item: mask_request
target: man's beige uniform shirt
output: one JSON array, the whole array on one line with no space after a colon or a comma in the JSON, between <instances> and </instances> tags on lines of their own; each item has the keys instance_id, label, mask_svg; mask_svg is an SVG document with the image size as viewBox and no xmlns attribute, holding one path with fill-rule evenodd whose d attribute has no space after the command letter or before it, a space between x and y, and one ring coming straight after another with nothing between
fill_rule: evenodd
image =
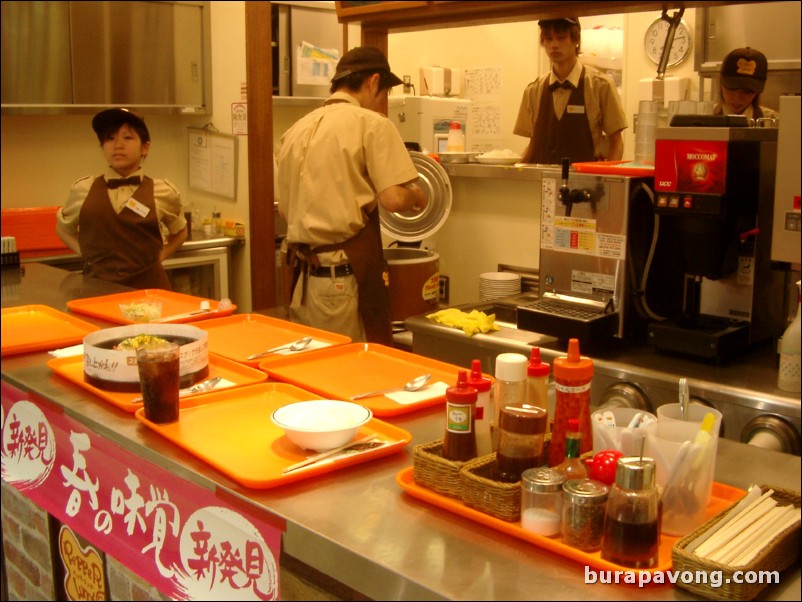
<instances>
[{"instance_id":1,"label":"man's beige uniform shirt","mask_svg":"<svg viewBox=\"0 0 802 602\"><path fill-rule=\"evenodd\" d=\"M360 106L355 98L346 93L335 92L325 105L303 117L282 136L278 162L279 209L288 222L287 241L293 243L304 243L314 247L342 242L352 237L366 225L368 213L376 206L378 193L392 186L414 181L418 178L418 173L398 131L386 116ZM320 255L323 264L338 264L346 261L345 253L339 251Z\"/></svg>"},{"instance_id":2,"label":"man's beige uniform shirt","mask_svg":"<svg viewBox=\"0 0 802 602\"><path fill-rule=\"evenodd\" d=\"M585 66L585 111L588 119L596 157L606 157L608 149L606 136L628 127L626 117L615 84L610 77L589 66ZM559 81L551 70L534 81L528 84L524 92L517 119L513 130L514 134L531 138L538 115L543 87ZM551 92L556 116L561 118L567 106L571 91L562 87ZM578 87L583 64L578 60L566 81L571 81L574 87Z\"/></svg>"}]
</instances>

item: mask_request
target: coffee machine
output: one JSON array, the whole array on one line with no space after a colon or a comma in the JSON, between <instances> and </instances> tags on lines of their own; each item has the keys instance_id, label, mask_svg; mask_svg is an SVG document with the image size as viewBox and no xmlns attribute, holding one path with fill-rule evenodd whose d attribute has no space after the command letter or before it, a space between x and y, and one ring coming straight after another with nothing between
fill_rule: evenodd
<instances>
[{"instance_id":1,"label":"coffee machine","mask_svg":"<svg viewBox=\"0 0 802 602\"><path fill-rule=\"evenodd\" d=\"M684 271L684 284L673 291L682 310L648 325L648 342L659 350L693 356L718 362L776 334L783 323L783 275L772 269L770 254L771 248L777 145L777 129L749 127L730 116L696 116L693 126L659 128L656 135L654 212L674 239L674 268ZM650 277L661 278L659 272Z\"/></svg>"}]
</instances>

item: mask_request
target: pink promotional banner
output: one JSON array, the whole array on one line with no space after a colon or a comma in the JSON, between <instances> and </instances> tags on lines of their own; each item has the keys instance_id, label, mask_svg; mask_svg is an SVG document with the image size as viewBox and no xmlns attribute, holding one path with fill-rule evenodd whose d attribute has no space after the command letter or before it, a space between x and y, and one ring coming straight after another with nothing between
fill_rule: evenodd
<instances>
[{"instance_id":1,"label":"pink promotional banner","mask_svg":"<svg viewBox=\"0 0 802 602\"><path fill-rule=\"evenodd\" d=\"M57 406L2 381L2 478L32 501L174 600L279 600L279 557L284 521L255 507L242 511L243 502L227 503L212 491L182 479L107 440L79 422L63 414Z\"/></svg>"}]
</instances>

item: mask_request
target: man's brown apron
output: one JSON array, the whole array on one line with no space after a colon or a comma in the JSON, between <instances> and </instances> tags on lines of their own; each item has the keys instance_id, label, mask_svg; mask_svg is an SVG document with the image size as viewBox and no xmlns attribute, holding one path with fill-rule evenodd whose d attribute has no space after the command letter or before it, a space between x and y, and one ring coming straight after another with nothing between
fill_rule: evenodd
<instances>
[{"instance_id":1,"label":"man's brown apron","mask_svg":"<svg viewBox=\"0 0 802 602\"><path fill-rule=\"evenodd\" d=\"M583 66L578 87L572 89L566 109L561 118L557 119L554 108L551 86L543 86L538 114L532 137L533 143L530 148L530 156L523 159L525 163L560 164L563 157L569 157L572 163L592 161L596 160L594 146L586 109L579 113L568 112L570 106L580 106L585 108L584 86L585 80L585 70Z\"/></svg>"},{"instance_id":2,"label":"man's brown apron","mask_svg":"<svg viewBox=\"0 0 802 602\"><path fill-rule=\"evenodd\" d=\"M286 259L287 265L293 272L292 282L288 292L290 298L305 265L320 266L317 253L343 250L347 256L358 285L358 310L364 326L367 341L391 346L393 342L392 333L389 289L387 277L388 267L383 252L380 226L379 211L378 207L373 210L365 227L351 238L341 243L325 245L311 249L306 245L289 243ZM303 261L299 260L298 253L304 257Z\"/></svg>"},{"instance_id":3,"label":"man's brown apron","mask_svg":"<svg viewBox=\"0 0 802 602\"><path fill-rule=\"evenodd\" d=\"M144 177L132 197L149 210L144 217L127 207L117 214L111 204L105 179L101 176L95 179L81 208L79 219L79 242L86 275L140 289L147 288L171 289L169 280L159 258L163 245L155 203L153 178Z\"/></svg>"}]
</instances>

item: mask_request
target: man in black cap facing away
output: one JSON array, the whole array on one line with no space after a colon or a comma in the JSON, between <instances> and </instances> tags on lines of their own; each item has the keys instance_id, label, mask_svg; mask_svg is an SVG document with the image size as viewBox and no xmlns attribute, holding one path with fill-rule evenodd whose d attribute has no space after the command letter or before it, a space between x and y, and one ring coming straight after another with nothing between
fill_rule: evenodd
<instances>
[{"instance_id":1,"label":"man in black cap facing away","mask_svg":"<svg viewBox=\"0 0 802 602\"><path fill-rule=\"evenodd\" d=\"M349 336L353 340L392 345L387 264L384 258L379 219L379 204L387 211L400 213L423 210L428 202L425 194L415 183L419 176L400 134L390 120L380 112L391 88L403 82L391 71L385 55L374 47L357 47L345 53L340 60L331 83L331 95L322 106L299 120L282 136L278 160L279 213L287 220L286 258L296 277L289 306L289 320Z\"/></svg>"},{"instance_id":2,"label":"man in black cap facing away","mask_svg":"<svg viewBox=\"0 0 802 602\"><path fill-rule=\"evenodd\" d=\"M623 138L621 133L628 125L615 84L610 77L589 66L584 66L578 59L581 43L581 30L578 18L573 16L539 21L541 45L548 54L552 68L525 88L513 133L530 138L522 160L526 163L559 164L564 157L569 157L573 163L602 160L620 160L623 155Z\"/></svg>"},{"instance_id":3,"label":"man in black cap facing away","mask_svg":"<svg viewBox=\"0 0 802 602\"><path fill-rule=\"evenodd\" d=\"M142 117L127 109L115 108L102 111L93 118L92 125L108 165L104 175L83 177L72 184L66 204L58 211L56 231L63 242L82 258L86 275L140 289L153 288L170 290L171 286L161 262L172 254L187 239L187 228L179 191L169 181L145 176L142 164L150 149L150 134Z\"/></svg>"}]
</instances>

